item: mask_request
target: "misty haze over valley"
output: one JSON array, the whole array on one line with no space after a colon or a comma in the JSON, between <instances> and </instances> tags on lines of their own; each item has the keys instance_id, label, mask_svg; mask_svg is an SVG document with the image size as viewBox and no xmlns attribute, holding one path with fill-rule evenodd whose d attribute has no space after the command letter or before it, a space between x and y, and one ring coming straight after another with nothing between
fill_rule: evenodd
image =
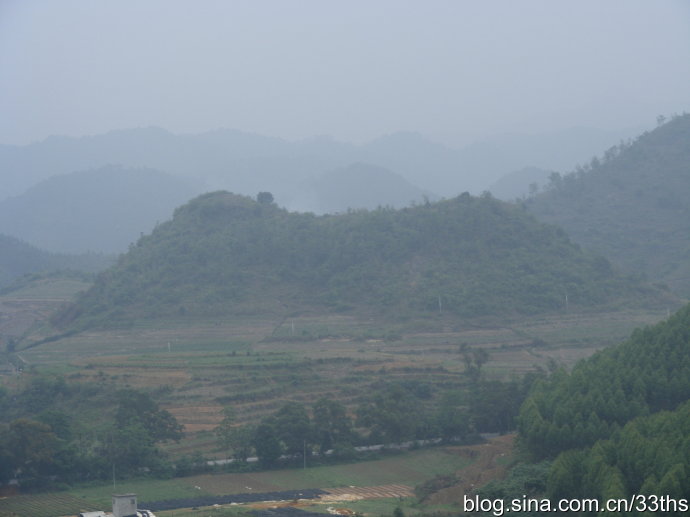
<instances>
[{"instance_id":1,"label":"misty haze over valley","mask_svg":"<svg viewBox=\"0 0 690 517\"><path fill-rule=\"evenodd\" d=\"M154 0L0 0L0 515L29 517L105 515L112 493L159 516L300 517L330 513L362 517L489 516L513 502L538 501L539 507L511 509L516 517L556 515L547 505L569 500L664 502L664 508L636 507L629 515L686 515L690 507L690 64L690 4L683 0L484 1ZM610 515L600 507L577 515Z\"/></svg>"}]
</instances>

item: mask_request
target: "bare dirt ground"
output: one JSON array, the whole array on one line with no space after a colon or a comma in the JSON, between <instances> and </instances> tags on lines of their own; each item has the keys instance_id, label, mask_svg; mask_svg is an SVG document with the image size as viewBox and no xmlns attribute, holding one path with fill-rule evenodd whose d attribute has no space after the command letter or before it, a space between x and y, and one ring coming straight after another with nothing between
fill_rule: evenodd
<instances>
[{"instance_id":1,"label":"bare dirt ground","mask_svg":"<svg viewBox=\"0 0 690 517\"><path fill-rule=\"evenodd\" d=\"M495 438L483 444L456 448L458 453L474 460L469 466L457 472L460 482L454 486L440 490L429 497L428 504L452 504L461 500L465 494L469 495L474 490L495 479L500 479L505 475L507 468L505 461L512 451L515 435L511 434Z\"/></svg>"},{"instance_id":2,"label":"bare dirt ground","mask_svg":"<svg viewBox=\"0 0 690 517\"><path fill-rule=\"evenodd\" d=\"M346 501L365 499L390 498L409 497L414 497L413 488L405 485L397 484L376 486L364 487L355 487L357 486L334 488L326 488L327 495L321 495L320 500L325 502Z\"/></svg>"}]
</instances>

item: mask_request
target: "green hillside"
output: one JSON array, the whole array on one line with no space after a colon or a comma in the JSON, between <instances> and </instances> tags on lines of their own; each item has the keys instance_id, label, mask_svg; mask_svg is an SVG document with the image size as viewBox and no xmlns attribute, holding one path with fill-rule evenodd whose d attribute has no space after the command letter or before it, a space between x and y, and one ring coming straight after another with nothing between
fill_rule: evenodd
<instances>
[{"instance_id":1,"label":"green hillside","mask_svg":"<svg viewBox=\"0 0 690 517\"><path fill-rule=\"evenodd\" d=\"M552 456L568 449L590 446L599 439L609 437L613 431L634 418L658 411L673 409L690 398L690 306L686 306L669 320L647 329L635 331L628 341L600 352L577 365L570 374L561 373L553 376L549 381L536 388L522 410L520 429L523 442L537 456Z\"/></svg>"},{"instance_id":2,"label":"green hillside","mask_svg":"<svg viewBox=\"0 0 690 517\"><path fill-rule=\"evenodd\" d=\"M554 498L574 497L625 498L638 494L689 498L690 480L690 368L690 304L666 321L645 329L635 331L628 341L605 350L578 364L570 374L561 372L537 384L522 407L519 422L520 442L535 458L556 457L549 474L548 495ZM663 515L681 515L686 512L669 510ZM647 515L633 512L628 515Z\"/></svg>"},{"instance_id":3,"label":"green hillside","mask_svg":"<svg viewBox=\"0 0 690 517\"><path fill-rule=\"evenodd\" d=\"M115 325L137 318L148 318L262 313L287 314L297 311L354 311L394 318L441 313L464 317L513 315L566 310L566 294L568 308L590 308L622 300L628 303L654 303L655 292L615 273L606 259L584 253L557 228L542 224L520 209L488 197L475 198L466 193L452 200L395 210L357 211L335 216L290 213L275 206L225 192L206 194L177 209L172 220L157 227L151 235L144 237L120 258L116 266L101 275L92 289L56 319L59 325Z\"/></svg>"},{"instance_id":4,"label":"green hillside","mask_svg":"<svg viewBox=\"0 0 690 517\"><path fill-rule=\"evenodd\" d=\"M611 148L602 159L593 159L589 165L565 176L553 175L546 192L526 201L527 209L541 220L561 226L574 241L605 256L628 271L641 273L654 282L664 282L678 293L687 297L690 291L690 114L676 117L652 131L644 134L632 143Z\"/></svg>"}]
</instances>

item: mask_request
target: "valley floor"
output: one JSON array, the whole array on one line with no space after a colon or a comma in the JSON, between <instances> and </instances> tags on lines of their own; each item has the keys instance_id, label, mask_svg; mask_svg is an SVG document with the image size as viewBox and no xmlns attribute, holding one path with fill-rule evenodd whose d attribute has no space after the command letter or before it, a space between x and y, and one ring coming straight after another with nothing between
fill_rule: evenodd
<instances>
[{"instance_id":1,"label":"valley floor","mask_svg":"<svg viewBox=\"0 0 690 517\"><path fill-rule=\"evenodd\" d=\"M502 476L511 456L513 436L507 435L495 438L483 444L468 446L438 447L395 454L378 460L302 469L274 470L241 474L233 473L208 474L168 480L140 480L103 486L78 488L65 492L30 495L18 495L0 498L0 516L54 517L58 515L75 515L81 511L108 510L112 493L137 493L140 508L147 508L147 502L184 498L193 499L220 495L258 492L265 493L314 488L319 488L327 492L313 500L269 501L226 505L204 508L199 504L196 508L156 511L157 517L205 516L212 508L216 517L235 515L251 510L290 506L311 512L326 513L338 511L342 515L361 513L366 516L389 515L400 505L406 516L436 510L453 510L458 500L474 486ZM456 474L460 483L440 490L420 504L414 496L414 487L436 476Z\"/></svg>"}]
</instances>

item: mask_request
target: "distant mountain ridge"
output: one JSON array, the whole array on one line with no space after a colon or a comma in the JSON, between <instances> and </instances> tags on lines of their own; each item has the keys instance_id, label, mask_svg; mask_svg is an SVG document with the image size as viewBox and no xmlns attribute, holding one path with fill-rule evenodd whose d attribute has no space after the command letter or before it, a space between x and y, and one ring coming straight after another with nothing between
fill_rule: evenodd
<instances>
[{"instance_id":1,"label":"distant mountain ridge","mask_svg":"<svg viewBox=\"0 0 690 517\"><path fill-rule=\"evenodd\" d=\"M353 312L395 318L443 313L460 317L495 317L566 310L566 294L571 308L594 308L623 301L630 304L658 303L660 293L617 274L605 259L584 253L557 228L541 224L520 209L487 196L478 198L465 194L451 200L400 209L359 210L336 216L286 212L275 205L224 192L206 194L177 209L172 220L160 225L119 258L117 265L101 275L91 290L55 319L59 325L83 327L125 324L130 319L236 315L257 313L283 315L300 311Z\"/></svg>"},{"instance_id":2,"label":"distant mountain ridge","mask_svg":"<svg viewBox=\"0 0 690 517\"><path fill-rule=\"evenodd\" d=\"M43 249L61 253L77 253L94 252L117 253L122 252L142 234L150 232L156 224L170 218L174 209L200 193L201 189L190 181L150 169L108 166L93 170L89 170L51 177L41 182L19 196L0 201L0 232L12 235Z\"/></svg>"},{"instance_id":3,"label":"distant mountain ridge","mask_svg":"<svg viewBox=\"0 0 690 517\"><path fill-rule=\"evenodd\" d=\"M690 114L676 117L652 131L645 133L631 143L613 147L607 151L601 159L595 158L586 166L564 176L557 175L547 187L547 191L525 201L526 208L541 220L563 227L575 242L604 255L628 271L643 274L653 281L666 283L684 297L690 297Z\"/></svg>"},{"instance_id":4,"label":"distant mountain ridge","mask_svg":"<svg viewBox=\"0 0 690 517\"><path fill-rule=\"evenodd\" d=\"M478 194L503 175L528 165L557 170L565 170L630 135L627 131L609 132L590 129L568 130L545 135L501 135L458 149L433 142L414 132L400 132L384 136L362 145L341 142L328 138L316 138L293 142L280 139L225 129L190 135L177 135L160 128L151 127L114 131L105 134L78 138L54 137L26 146L0 145L0 169L3 181L0 185L0 199L21 194L30 187L50 176L97 168L110 164L151 168L201 181L205 190L224 189L252 196L261 191L272 191L281 205L293 210L301 210L291 200L300 194L301 182L311 180L326 172L361 162L388 169L402 176L410 184L439 196L452 197L466 191Z\"/></svg>"},{"instance_id":5,"label":"distant mountain ridge","mask_svg":"<svg viewBox=\"0 0 690 517\"><path fill-rule=\"evenodd\" d=\"M99 254L70 255L50 253L36 248L11 236L0 234L0 288L6 287L18 278L30 273L49 272L60 270L72 270L93 273L100 271L111 265L115 258Z\"/></svg>"},{"instance_id":6,"label":"distant mountain ridge","mask_svg":"<svg viewBox=\"0 0 690 517\"><path fill-rule=\"evenodd\" d=\"M509 201L526 198L539 192L548 182L548 177L554 171L549 171L535 167L525 167L525 168L515 171L504 176L495 182L489 187L489 191L496 197L502 200Z\"/></svg>"},{"instance_id":7,"label":"distant mountain ridge","mask_svg":"<svg viewBox=\"0 0 690 517\"><path fill-rule=\"evenodd\" d=\"M382 167L360 162L346 167L327 172L315 178L304 182L300 193L293 200L293 205L300 207L300 211L314 212L318 214L344 212L350 209L374 209L378 207L387 207L400 208L429 200L435 201L438 197L432 193L413 186L400 175Z\"/></svg>"},{"instance_id":8,"label":"distant mountain ridge","mask_svg":"<svg viewBox=\"0 0 690 517\"><path fill-rule=\"evenodd\" d=\"M486 189L492 178L525 163L567 163L577 152L613 135L585 130L563 132L549 137L506 135L456 150L428 140L416 132L399 132L358 146L323 137L294 142L231 130L218 130L195 135L176 135L159 128L141 128L79 138L53 137L29 146L0 146L0 230L41 248L61 253L95 252L120 253L141 234L149 232L155 224L168 218L174 208L202 192L222 189L253 197L264 190L272 193L277 204L293 211L311 211L319 214L382 206L398 207L455 196L464 191L477 193Z\"/></svg>"}]
</instances>

